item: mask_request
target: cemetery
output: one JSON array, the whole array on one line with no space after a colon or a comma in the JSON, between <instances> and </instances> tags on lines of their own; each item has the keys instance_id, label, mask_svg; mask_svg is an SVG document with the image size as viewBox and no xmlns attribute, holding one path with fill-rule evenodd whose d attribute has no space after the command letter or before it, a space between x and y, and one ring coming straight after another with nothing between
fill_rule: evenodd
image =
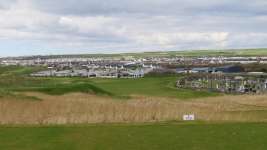
<instances>
[{"instance_id":1,"label":"cemetery","mask_svg":"<svg viewBox=\"0 0 267 150\"><path fill-rule=\"evenodd\" d=\"M205 74L200 74L190 75L179 79L176 83L177 88L186 88L198 90L207 90L217 92L227 93L240 94L260 94L267 93L267 77L265 74L261 75L253 74L225 74L221 73L213 74L207 74L203 73Z\"/></svg>"}]
</instances>

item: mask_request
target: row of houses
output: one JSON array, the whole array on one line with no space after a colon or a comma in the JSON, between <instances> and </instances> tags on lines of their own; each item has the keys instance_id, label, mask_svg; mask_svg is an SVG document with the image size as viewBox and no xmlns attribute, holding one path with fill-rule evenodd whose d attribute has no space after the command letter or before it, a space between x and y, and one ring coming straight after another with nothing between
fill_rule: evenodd
<instances>
[{"instance_id":1,"label":"row of houses","mask_svg":"<svg viewBox=\"0 0 267 150\"><path fill-rule=\"evenodd\" d=\"M235 57L209 56L201 57L203 56L195 57L185 57L181 55L171 56L163 56L165 55L154 57L156 56L139 57L139 58L131 56L104 57L98 56L88 56L80 57L82 56L71 56L73 57L65 56L40 56L18 57L0 58L0 65L15 65L30 66L39 65L46 66L58 64L70 64L68 63L77 64L109 64L113 63L120 64L152 64L156 65L168 64L182 65L184 64L197 66L195 65L205 65L212 64L216 65L231 64L250 64L252 63L267 64L267 57L262 56L256 57Z\"/></svg>"},{"instance_id":2,"label":"row of houses","mask_svg":"<svg viewBox=\"0 0 267 150\"><path fill-rule=\"evenodd\" d=\"M144 77L145 72L143 69L129 70L130 69L119 70L109 69L93 70L84 69L80 70L62 70L60 71L54 70L50 69L52 70L42 71L30 74L30 76L35 77L85 77L92 78L96 77L103 78L139 78Z\"/></svg>"}]
</instances>

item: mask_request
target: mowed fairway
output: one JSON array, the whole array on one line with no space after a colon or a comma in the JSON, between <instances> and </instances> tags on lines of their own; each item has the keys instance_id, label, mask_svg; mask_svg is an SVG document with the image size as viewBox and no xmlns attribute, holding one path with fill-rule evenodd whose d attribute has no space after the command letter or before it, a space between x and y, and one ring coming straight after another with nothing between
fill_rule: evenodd
<instances>
[{"instance_id":1,"label":"mowed fairway","mask_svg":"<svg viewBox=\"0 0 267 150\"><path fill-rule=\"evenodd\" d=\"M259 123L224 123L220 124L192 123L161 123L163 124L131 125L127 124L119 125L110 124L106 125L75 126L41 127L0 127L0 149L3 150L263 150L267 149L267 124Z\"/></svg>"},{"instance_id":2,"label":"mowed fairway","mask_svg":"<svg viewBox=\"0 0 267 150\"><path fill-rule=\"evenodd\" d=\"M196 98L203 97L216 96L220 94L208 92L202 91L195 91L183 89L178 89L174 86L176 82L179 77L175 77L175 76L170 77L166 76L168 77L148 77L137 79L98 79L92 80L93 84L115 95L121 96L142 95L146 96L163 97L179 98L181 99Z\"/></svg>"}]
</instances>

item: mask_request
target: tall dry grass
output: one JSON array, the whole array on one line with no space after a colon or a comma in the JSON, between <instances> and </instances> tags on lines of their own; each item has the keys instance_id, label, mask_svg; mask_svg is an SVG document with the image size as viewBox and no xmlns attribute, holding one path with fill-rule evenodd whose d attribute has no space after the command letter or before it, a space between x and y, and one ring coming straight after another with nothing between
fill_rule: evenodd
<instances>
[{"instance_id":1,"label":"tall dry grass","mask_svg":"<svg viewBox=\"0 0 267 150\"><path fill-rule=\"evenodd\" d=\"M115 100L108 97L103 97L78 93L71 94L60 96L53 96L37 93L26 93L29 95L38 97L44 100L40 101L30 101L0 98L0 124L64 124L87 123L100 123L123 122L151 122L158 121L181 120L184 114L195 114L197 120L216 121L267 121L267 100L266 95L258 96L226 96L213 98L197 99L186 101L167 98L156 98L135 96L133 99L125 101L121 100Z\"/></svg>"}]
</instances>

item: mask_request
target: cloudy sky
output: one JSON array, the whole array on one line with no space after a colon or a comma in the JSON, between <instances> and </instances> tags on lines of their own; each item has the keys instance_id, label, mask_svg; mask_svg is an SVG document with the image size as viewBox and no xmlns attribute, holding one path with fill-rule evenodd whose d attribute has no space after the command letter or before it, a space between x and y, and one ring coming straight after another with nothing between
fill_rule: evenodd
<instances>
[{"instance_id":1,"label":"cloudy sky","mask_svg":"<svg viewBox=\"0 0 267 150\"><path fill-rule=\"evenodd\" d=\"M0 56L34 55L41 54L62 54L85 53L105 53L128 52L135 52L161 50L213 49L244 48L259 48L267 47L267 0L157 0L0 0Z\"/></svg>"}]
</instances>

